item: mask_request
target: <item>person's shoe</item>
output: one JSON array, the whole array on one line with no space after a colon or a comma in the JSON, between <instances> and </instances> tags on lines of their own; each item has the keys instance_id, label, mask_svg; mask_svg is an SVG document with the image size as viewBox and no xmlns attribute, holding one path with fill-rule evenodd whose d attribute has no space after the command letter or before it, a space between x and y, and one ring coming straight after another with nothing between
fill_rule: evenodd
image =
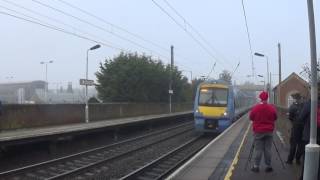
<instances>
[{"instance_id":1,"label":"person's shoe","mask_svg":"<svg viewBox=\"0 0 320 180\"><path fill-rule=\"evenodd\" d=\"M270 166L271 167L266 167L265 172L272 172L273 170L274 169Z\"/></svg>"},{"instance_id":2,"label":"person's shoe","mask_svg":"<svg viewBox=\"0 0 320 180\"><path fill-rule=\"evenodd\" d=\"M251 169L251 171L255 172L256 173L260 172L259 171L259 167L255 166L254 165Z\"/></svg>"},{"instance_id":3,"label":"person's shoe","mask_svg":"<svg viewBox=\"0 0 320 180\"><path fill-rule=\"evenodd\" d=\"M299 165L301 165L301 161L300 160L296 160L296 164Z\"/></svg>"},{"instance_id":4,"label":"person's shoe","mask_svg":"<svg viewBox=\"0 0 320 180\"><path fill-rule=\"evenodd\" d=\"M292 160L288 160L287 159L286 164L291 164L289 165L293 164L293 161Z\"/></svg>"}]
</instances>

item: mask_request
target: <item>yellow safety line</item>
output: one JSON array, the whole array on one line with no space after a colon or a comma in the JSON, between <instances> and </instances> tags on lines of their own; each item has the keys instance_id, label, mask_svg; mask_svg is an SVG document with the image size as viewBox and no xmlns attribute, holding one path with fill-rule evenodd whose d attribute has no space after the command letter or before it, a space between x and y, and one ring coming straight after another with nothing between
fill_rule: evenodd
<instances>
[{"instance_id":1,"label":"yellow safety line","mask_svg":"<svg viewBox=\"0 0 320 180\"><path fill-rule=\"evenodd\" d=\"M246 138L250 128L251 124L251 122L248 126L243 138L242 139L241 143L233 160L231 165L230 166L226 175L224 179L225 180L230 180L231 177L234 169L234 167L238 162L240 153L240 149L241 150L244 143L245 138Z\"/></svg>"}]
</instances>

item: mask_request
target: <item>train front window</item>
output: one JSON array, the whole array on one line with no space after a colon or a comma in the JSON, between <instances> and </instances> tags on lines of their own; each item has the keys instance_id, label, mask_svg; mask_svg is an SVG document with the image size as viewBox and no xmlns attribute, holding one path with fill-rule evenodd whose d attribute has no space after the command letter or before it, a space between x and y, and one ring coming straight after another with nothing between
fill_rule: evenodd
<instances>
[{"instance_id":1,"label":"train front window","mask_svg":"<svg viewBox=\"0 0 320 180\"><path fill-rule=\"evenodd\" d=\"M199 105L202 106L214 106L223 107L227 105L228 94L228 90L227 89L207 88L202 88L201 90L200 88Z\"/></svg>"}]
</instances>

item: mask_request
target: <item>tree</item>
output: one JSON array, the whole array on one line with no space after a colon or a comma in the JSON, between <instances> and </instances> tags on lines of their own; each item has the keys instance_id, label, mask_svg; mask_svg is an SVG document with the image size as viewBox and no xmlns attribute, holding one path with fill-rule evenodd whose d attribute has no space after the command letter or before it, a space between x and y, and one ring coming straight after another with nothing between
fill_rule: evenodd
<instances>
[{"instance_id":1,"label":"tree","mask_svg":"<svg viewBox=\"0 0 320 180\"><path fill-rule=\"evenodd\" d=\"M300 72L300 76L301 75L310 82L311 82L311 69L309 64L308 63L304 63L306 64L302 65L302 71ZM318 72L320 71L319 62L317 62L317 70ZM317 79L318 79L320 78L320 74L318 73L317 75Z\"/></svg>"},{"instance_id":2,"label":"tree","mask_svg":"<svg viewBox=\"0 0 320 180\"><path fill-rule=\"evenodd\" d=\"M200 83L204 82L204 79L200 78L196 78L192 80L192 100L194 100L197 90L198 87Z\"/></svg>"},{"instance_id":3,"label":"tree","mask_svg":"<svg viewBox=\"0 0 320 180\"><path fill-rule=\"evenodd\" d=\"M100 101L95 97L90 97L88 101L88 103L100 103Z\"/></svg>"},{"instance_id":4,"label":"tree","mask_svg":"<svg viewBox=\"0 0 320 180\"><path fill-rule=\"evenodd\" d=\"M231 72L226 70L223 70L222 73L219 74L219 80L223 80L231 84L232 83L232 79Z\"/></svg>"},{"instance_id":5,"label":"tree","mask_svg":"<svg viewBox=\"0 0 320 180\"><path fill-rule=\"evenodd\" d=\"M105 102L168 102L168 93L170 77L170 65L165 66L160 60L157 61L148 56L143 55L139 55L136 53L125 53L121 52L120 54L112 59L106 59L105 62L100 64L100 68L96 75L98 84L96 86L99 99ZM181 73L175 66L172 73L173 89L174 93L172 97L172 102L182 102L188 100L187 91L191 88L187 81L187 79L182 77Z\"/></svg>"}]
</instances>

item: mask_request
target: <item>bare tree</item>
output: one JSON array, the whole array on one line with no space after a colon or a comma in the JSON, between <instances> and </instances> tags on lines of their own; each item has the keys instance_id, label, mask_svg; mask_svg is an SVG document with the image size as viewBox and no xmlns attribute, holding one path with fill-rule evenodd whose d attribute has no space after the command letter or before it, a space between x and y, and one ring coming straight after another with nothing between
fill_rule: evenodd
<instances>
[{"instance_id":1,"label":"bare tree","mask_svg":"<svg viewBox=\"0 0 320 180\"><path fill-rule=\"evenodd\" d=\"M302 70L299 74L310 82L311 82L311 69L309 63L306 63L302 65ZM319 73L320 69L320 65L318 60L317 65L317 71L318 71L317 76L318 80L320 78Z\"/></svg>"}]
</instances>

